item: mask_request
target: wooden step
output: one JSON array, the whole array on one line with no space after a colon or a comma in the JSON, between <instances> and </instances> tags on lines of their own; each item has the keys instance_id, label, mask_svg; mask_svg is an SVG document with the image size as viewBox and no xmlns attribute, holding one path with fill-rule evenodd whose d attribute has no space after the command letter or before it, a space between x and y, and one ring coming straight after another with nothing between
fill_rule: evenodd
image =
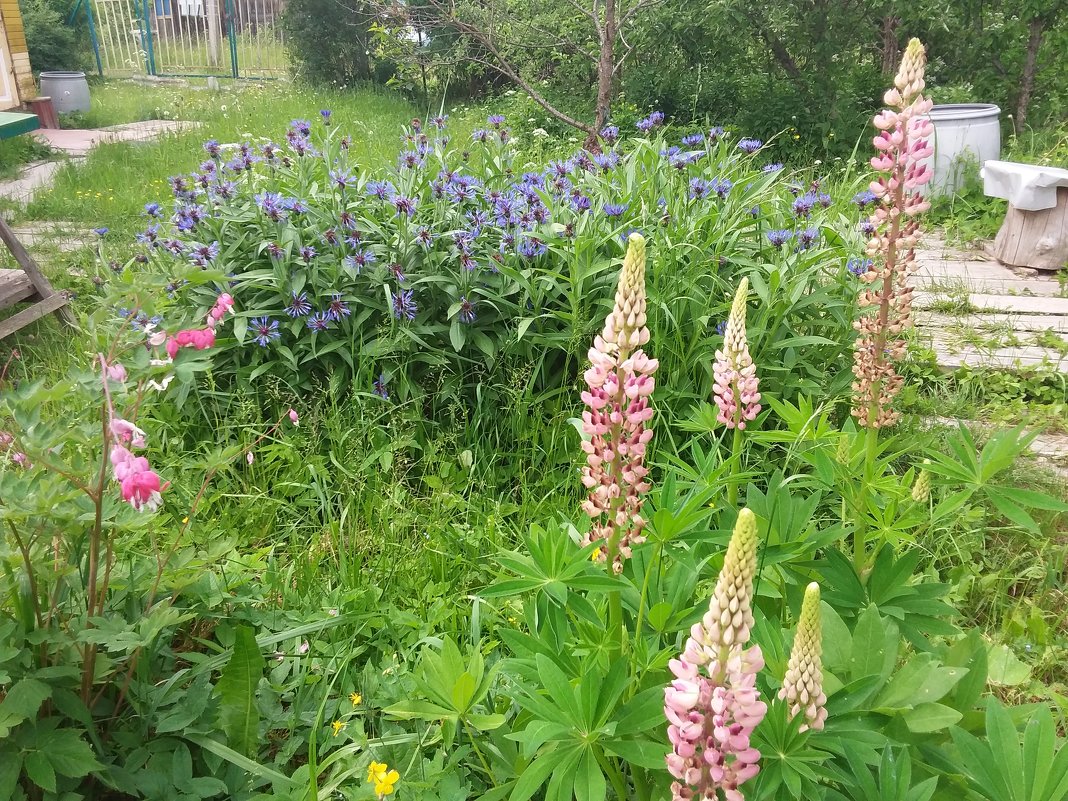
<instances>
[{"instance_id":1,"label":"wooden step","mask_svg":"<svg viewBox=\"0 0 1068 801\"><path fill-rule=\"evenodd\" d=\"M23 270L0 269L0 310L30 298L36 295L36 290L30 277Z\"/></svg>"}]
</instances>

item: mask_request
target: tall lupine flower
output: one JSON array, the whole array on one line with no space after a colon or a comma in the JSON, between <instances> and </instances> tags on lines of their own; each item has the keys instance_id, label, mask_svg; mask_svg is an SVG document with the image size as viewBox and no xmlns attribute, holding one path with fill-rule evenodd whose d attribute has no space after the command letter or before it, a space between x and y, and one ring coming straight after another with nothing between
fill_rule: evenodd
<instances>
[{"instance_id":1,"label":"tall lupine flower","mask_svg":"<svg viewBox=\"0 0 1068 801\"><path fill-rule=\"evenodd\" d=\"M755 687L756 675L763 666L763 657L758 645L745 649L754 623L751 607L753 583L757 567L757 527L755 517L749 509L741 509L709 607L702 620L694 625L681 657L668 663L676 678L665 690L665 714L669 723L668 734L673 750L666 758L667 768L676 781L672 785L672 798L677 801L718 799L721 790L726 801L744 801L739 786L759 773L759 751L750 745L750 736L768 710Z\"/></svg>"},{"instance_id":2,"label":"tall lupine flower","mask_svg":"<svg viewBox=\"0 0 1068 801\"><path fill-rule=\"evenodd\" d=\"M713 368L714 380L713 391L719 411L718 420L729 428L745 429L748 421L754 420L761 410L756 369L749 352L745 329L746 307L748 292L748 278L743 278L736 292L726 326L723 350L717 350Z\"/></svg>"},{"instance_id":3,"label":"tall lupine flower","mask_svg":"<svg viewBox=\"0 0 1068 801\"><path fill-rule=\"evenodd\" d=\"M611 564L613 572L620 573L633 545L643 542L642 495L650 489L643 457L654 433L648 425L653 416L650 397L654 389L658 361L647 356L642 349L651 336L646 324L645 268L645 240L640 234L631 233L618 284L614 307L589 352L591 366L583 375L589 388L580 395L587 408L583 413L583 430L591 438L581 444L586 457L581 480L590 493L582 508L593 520L593 527L584 542L604 541L596 557Z\"/></svg>"},{"instance_id":4,"label":"tall lupine flower","mask_svg":"<svg viewBox=\"0 0 1068 801\"><path fill-rule=\"evenodd\" d=\"M808 585L804 596L797 630L783 685L777 697L787 702L791 719L803 713L805 719L800 727L800 731L823 729L827 714L825 706L827 698L823 690L822 661L822 635L819 585L814 582Z\"/></svg>"},{"instance_id":5,"label":"tall lupine flower","mask_svg":"<svg viewBox=\"0 0 1068 801\"><path fill-rule=\"evenodd\" d=\"M899 414L889 407L904 382L893 365L905 355L906 343L899 335L911 322L912 288L907 285L908 274L914 269L914 248L917 243L918 223L915 217L930 207L919 190L932 178L930 168L923 162L934 153L928 138L934 129L926 116L933 103L923 97L925 52L918 39L910 40L894 85L883 97L888 107L872 120L879 133L873 140L878 155L871 159L872 167L882 174L869 187L876 200L870 223L875 228L867 246L867 253L874 261L859 279L869 286L860 294L859 306L872 308L853 325L860 334L855 344L853 413L862 427L879 428L894 424Z\"/></svg>"}]
</instances>

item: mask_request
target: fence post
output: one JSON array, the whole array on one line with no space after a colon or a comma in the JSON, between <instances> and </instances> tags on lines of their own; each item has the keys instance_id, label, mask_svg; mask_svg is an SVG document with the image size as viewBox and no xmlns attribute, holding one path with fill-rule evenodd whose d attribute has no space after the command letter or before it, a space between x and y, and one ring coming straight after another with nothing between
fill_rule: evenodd
<instances>
[{"instance_id":1,"label":"fence post","mask_svg":"<svg viewBox=\"0 0 1068 801\"><path fill-rule=\"evenodd\" d=\"M149 4L150 0L136 0L141 6L143 31L142 40L145 44L146 60L146 66L149 75L156 76L156 70L151 22L151 18Z\"/></svg>"},{"instance_id":2,"label":"fence post","mask_svg":"<svg viewBox=\"0 0 1068 801\"><path fill-rule=\"evenodd\" d=\"M236 27L236 9L233 0L225 0L225 6L227 21L227 25L231 59L231 74L234 79L239 78L239 68Z\"/></svg>"}]
</instances>

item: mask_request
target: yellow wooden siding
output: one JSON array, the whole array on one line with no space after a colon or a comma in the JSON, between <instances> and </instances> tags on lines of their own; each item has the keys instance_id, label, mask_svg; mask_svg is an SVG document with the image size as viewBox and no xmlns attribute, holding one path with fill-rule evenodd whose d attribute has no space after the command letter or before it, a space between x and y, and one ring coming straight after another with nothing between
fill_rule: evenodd
<instances>
[{"instance_id":1,"label":"yellow wooden siding","mask_svg":"<svg viewBox=\"0 0 1068 801\"><path fill-rule=\"evenodd\" d=\"M37 96L37 89L28 54L24 53L15 53L12 57L12 66L16 81L19 98L22 103Z\"/></svg>"},{"instance_id":2,"label":"yellow wooden siding","mask_svg":"<svg viewBox=\"0 0 1068 801\"><path fill-rule=\"evenodd\" d=\"M12 53L27 53L28 49L25 37L23 21L17 0L0 0L0 10L7 32L8 43Z\"/></svg>"}]
</instances>

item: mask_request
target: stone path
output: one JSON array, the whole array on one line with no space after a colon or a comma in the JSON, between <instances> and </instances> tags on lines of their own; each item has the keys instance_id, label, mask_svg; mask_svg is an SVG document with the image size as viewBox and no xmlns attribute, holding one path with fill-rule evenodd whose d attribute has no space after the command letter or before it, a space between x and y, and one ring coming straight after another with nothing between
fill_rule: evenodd
<instances>
[{"instance_id":1,"label":"stone path","mask_svg":"<svg viewBox=\"0 0 1068 801\"><path fill-rule=\"evenodd\" d=\"M1043 368L1068 373L1068 287L1050 272L1006 267L984 252L955 248L934 237L929 237L917 251L918 272L913 276L915 317L921 340L933 347L939 365L948 369L964 366L997 369Z\"/></svg>"},{"instance_id":2,"label":"stone path","mask_svg":"<svg viewBox=\"0 0 1068 801\"><path fill-rule=\"evenodd\" d=\"M34 134L67 158L77 159L84 158L92 148L101 143L110 142L148 142L170 133L175 133L197 127L200 123L165 120L149 120L89 130L77 129L41 130ZM55 174L64 164L63 160L35 162L26 166L16 179L0 182L0 197L22 204L28 203L36 193L51 186Z\"/></svg>"}]
</instances>

